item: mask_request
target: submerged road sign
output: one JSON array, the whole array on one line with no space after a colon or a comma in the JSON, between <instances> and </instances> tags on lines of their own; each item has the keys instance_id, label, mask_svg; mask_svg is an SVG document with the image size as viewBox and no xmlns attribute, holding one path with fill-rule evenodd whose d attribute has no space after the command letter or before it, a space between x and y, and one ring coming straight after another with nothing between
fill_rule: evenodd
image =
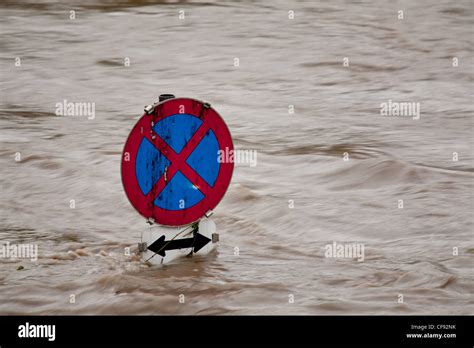
<instances>
[{"instance_id":1,"label":"submerged road sign","mask_svg":"<svg viewBox=\"0 0 474 348\"><path fill-rule=\"evenodd\" d=\"M138 247L143 261L153 265L169 264L183 257L188 257L196 254L202 256L208 255L217 247L219 240L219 235L216 231L216 225L211 218L203 217L198 223L177 228L178 227L165 226L156 224L143 230Z\"/></svg>"},{"instance_id":2,"label":"submerged road sign","mask_svg":"<svg viewBox=\"0 0 474 348\"><path fill-rule=\"evenodd\" d=\"M122 158L122 178L124 189L130 202L140 214L147 218L153 218L156 223L171 226L182 226L196 221L206 214L209 210L213 210L223 197L230 183L234 166L233 162L219 161L221 153L227 153L234 148L229 130L221 117L209 104L191 98L174 98L146 108L144 114L132 130L125 145Z\"/></svg>"}]
</instances>

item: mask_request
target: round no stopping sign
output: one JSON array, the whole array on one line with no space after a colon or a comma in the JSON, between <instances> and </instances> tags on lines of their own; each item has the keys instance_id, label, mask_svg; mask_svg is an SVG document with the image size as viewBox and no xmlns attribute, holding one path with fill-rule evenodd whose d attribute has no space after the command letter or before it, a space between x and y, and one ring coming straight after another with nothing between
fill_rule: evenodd
<instances>
[{"instance_id":1,"label":"round no stopping sign","mask_svg":"<svg viewBox=\"0 0 474 348\"><path fill-rule=\"evenodd\" d=\"M234 164L219 160L226 157L220 153L229 153L233 148L232 138L228 129L222 118L209 104L191 98L174 98L165 101L148 110L139 120L132 130L126 142L122 157L122 178L124 189L130 202L141 215L163 225L180 226L195 222L209 211L214 209L223 197L230 183Z\"/></svg>"}]
</instances>

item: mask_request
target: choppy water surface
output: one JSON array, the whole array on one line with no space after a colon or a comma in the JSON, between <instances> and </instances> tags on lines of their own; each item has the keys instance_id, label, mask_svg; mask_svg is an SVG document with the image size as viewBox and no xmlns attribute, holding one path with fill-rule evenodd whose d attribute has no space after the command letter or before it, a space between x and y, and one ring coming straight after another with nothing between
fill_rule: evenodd
<instances>
[{"instance_id":1,"label":"choppy water surface","mask_svg":"<svg viewBox=\"0 0 474 348\"><path fill-rule=\"evenodd\" d=\"M2 1L0 8L1 51L0 154L0 240L12 243L38 243L39 262L3 259L0 263L0 314L467 314L473 314L473 175L472 111L473 69L472 52L473 5L471 1L293 2L196 2L113 1L60 2L50 1ZM120 179L121 149L143 106L156 100L162 92L208 100L226 120L238 148L258 150L257 167L236 167L232 183L214 216L222 240L217 252L205 258L197 257L159 268L142 264L137 257L124 256L124 247L136 245L147 226L127 201ZM333 242L365 244L365 261L326 258L324 246ZM380 116L380 104L389 100L421 103L421 118ZM95 118L55 116L56 102L95 102ZM186 295L186 304L179 304L178 294ZM287 19L289 10L296 11L294 20ZM76 304L69 304L70 294L76 295ZM404 20L397 19L399 9L404 10ZM185 20L179 20L179 10L185 10ZM343 57L349 57L349 67L343 67ZM404 304L397 303L399 293L404 296ZM453 56L458 58L459 66L453 68ZM76 19L69 19L71 9L75 10ZM20 152L22 161L15 161L15 153ZM15 66L15 57L21 58L21 66ZM453 161L453 152L458 152L459 161ZM130 66L124 66L124 58L130 58ZM294 115L288 112L289 105L294 105ZM350 161L342 160L346 151Z\"/></svg>"}]
</instances>

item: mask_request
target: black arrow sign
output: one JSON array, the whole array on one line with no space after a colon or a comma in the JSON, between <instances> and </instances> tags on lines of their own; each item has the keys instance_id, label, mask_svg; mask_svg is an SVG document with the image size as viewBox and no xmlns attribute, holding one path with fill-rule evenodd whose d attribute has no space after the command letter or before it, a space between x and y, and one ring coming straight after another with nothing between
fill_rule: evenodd
<instances>
[{"instance_id":1,"label":"black arrow sign","mask_svg":"<svg viewBox=\"0 0 474 348\"><path fill-rule=\"evenodd\" d=\"M194 252L198 251L208 243L212 240L198 233L197 232L193 238L181 239L166 241L164 235L151 244L147 249L151 251L164 257L166 256L165 250L171 250L187 248L193 248Z\"/></svg>"}]
</instances>

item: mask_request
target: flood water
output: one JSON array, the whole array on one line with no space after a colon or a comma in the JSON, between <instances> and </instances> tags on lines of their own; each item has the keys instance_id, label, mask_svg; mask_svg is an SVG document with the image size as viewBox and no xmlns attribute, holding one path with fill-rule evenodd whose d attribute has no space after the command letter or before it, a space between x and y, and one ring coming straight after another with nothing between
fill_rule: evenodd
<instances>
[{"instance_id":1,"label":"flood water","mask_svg":"<svg viewBox=\"0 0 474 348\"><path fill-rule=\"evenodd\" d=\"M0 258L0 314L474 314L473 177L473 3L469 1L363 1L173 2L112 0L108 1L5 1L0 3L0 242L38 245L38 260ZM131 129L143 112L143 106L154 102L162 92L209 101L227 123L237 149L257 150L257 166L236 165L230 187L213 215L221 239L217 251L206 257L193 257L160 267L146 265L133 253L143 231L150 228L127 201L120 178L121 151ZM381 104L390 101L420 103L419 117L381 116ZM56 116L56 104L65 101L95 103L95 116ZM364 245L364 259L326 257L326 245L335 243ZM123 251L131 246L131 257Z\"/></svg>"}]
</instances>

